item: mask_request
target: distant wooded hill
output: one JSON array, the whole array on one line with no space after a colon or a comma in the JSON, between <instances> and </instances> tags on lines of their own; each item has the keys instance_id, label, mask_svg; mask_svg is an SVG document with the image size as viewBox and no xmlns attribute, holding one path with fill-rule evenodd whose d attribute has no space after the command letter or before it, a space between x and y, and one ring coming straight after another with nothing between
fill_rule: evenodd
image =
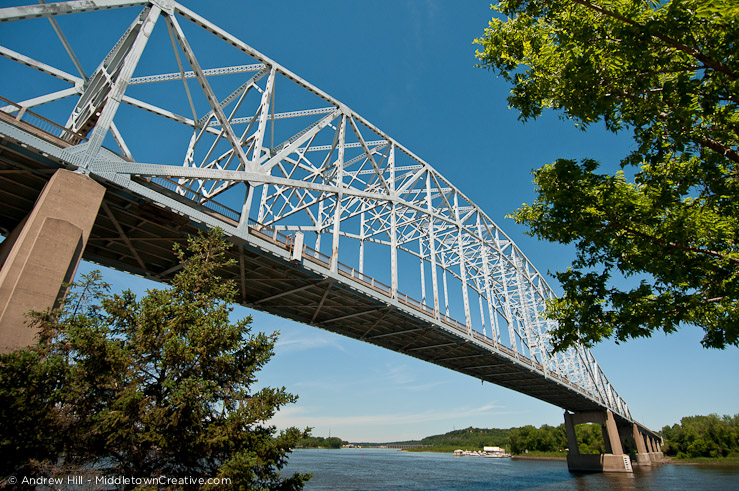
<instances>
[{"instance_id":1,"label":"distant wooded hill","mask_svg":"<svg viewBox=\"0 0 739 491\"><path fill-rule=\"evenodd\" d=\"M563 424L558 426L543 425L539 428L528 426L505 429L497 429L465 428L416 440L381 443L357 443L363 446L422 446L427 450L451 451L455 449L472 450L480 450L485 446L502 446L515 455L528 452L561 452L567 448L566 434ZM695 457L720 458L739 457L739 414L732 416L720 416L714 414L706 416L693 416L682 418L681 423L664 427L660 433L665 439L665 454L681 458ZM581 453L605 453L605 447L599 425L582 424L576 427L577 434Z\"/></svg>"},{"instance_id":2,"label":"distant wooded hill","mask_svg":"<svg viewBox=\"0 0 739 491\"><path fill-rule=\"evenodd\" d=\"M451 447L467 449L482 449L483 446L498 446L502 447L508 445L509 436L512 429L489 429L473 428L469 428L456 430L440 435L429 436L420 440L401 442L390 442L385 445L420 445L432 447Z\"/></svg>"}]
</instances>

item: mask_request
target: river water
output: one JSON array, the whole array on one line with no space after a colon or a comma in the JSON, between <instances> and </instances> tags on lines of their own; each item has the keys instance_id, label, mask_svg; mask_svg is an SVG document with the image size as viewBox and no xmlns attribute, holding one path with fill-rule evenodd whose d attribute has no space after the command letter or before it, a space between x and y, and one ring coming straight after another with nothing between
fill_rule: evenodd
<instances>
[{"instance_id":1,"label":"river water","mask_svg":"<svg viewBox=\"0 0 739 491\"><path fill-rule=\"evenodd\" d=\"M306 486L306 490L459 490L467 491L488 490L575 490L582 491L618 489L633 490L739 490L739 466L679 465L666 464L649 468L635 469L634 474L570 474L564 461L517 460L474 457L455 457L450 454L405 452L392 449L345 449L335 450L298 449L293 452L284 473L301 472L313 472L313 477Z\"/></svg>"}]
</instances>

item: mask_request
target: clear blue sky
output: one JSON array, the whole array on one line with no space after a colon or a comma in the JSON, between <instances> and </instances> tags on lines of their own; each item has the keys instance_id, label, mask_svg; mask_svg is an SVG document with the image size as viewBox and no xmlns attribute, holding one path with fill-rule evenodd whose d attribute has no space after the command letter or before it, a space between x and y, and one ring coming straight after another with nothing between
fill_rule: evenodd
<instances>
[{"instance_id":1,"label":"clear blue sky","mask_svg":"<svg viewBox=\"0 0 739 491\"><path fill-rule=\"evenodd\" d=\"M475 67L473 39L481 35L491 14L488 1L417 0L240 2L211 0L182 2L355 110L443 173L507 232L542 272L564 269L572 258L572 249L528 238L522 228L503 216L534 197L530 171L559 157L576 158L593 157L612 168L629 150L630 138L594 127L584 134L552 112L525 126L507 106L508 86L490 73ZM354 441L382 441L412 439L466 427L504 427L562 423L562 410L529 397L380 348L258 312L237 308L237 316L253 314L255 330L282 332L275 357L263 372L259 384L285 387L300 397L298 403L279 412L276 425L314 426L314 435L337 436ZM640 422L654 429L677 422L682 416L712 413L739 413L739 392L735 375L739 370L739 352L736 348L724 351L705 350L699 345L700 331L686 326L680 333L617 345L608 341L592 350L606 375ZM106 277L117 289L132 288L141 292L155 284L106 269ZM66 33L79 51L99 49L81 32ZM0 26L0 44L18 46L16 26ZM0 95L5 95L13 81L0 80ZM80 272L96 268L85 263ZM67 61L58 62L71 71Z\"/></svg>"}]
</instances>

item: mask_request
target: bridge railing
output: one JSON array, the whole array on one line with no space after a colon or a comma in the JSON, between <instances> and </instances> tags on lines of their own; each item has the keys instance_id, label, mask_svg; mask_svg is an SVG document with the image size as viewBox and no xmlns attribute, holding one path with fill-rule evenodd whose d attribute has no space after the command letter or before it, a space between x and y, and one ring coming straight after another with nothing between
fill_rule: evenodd
<instances>
[{"instance_id":1,"label":"bridge railing","mask_svg":"<svg viewBox=\"0 0 739 491\"><path fill-rule=\"evenodd\" d=\"M38 114L19 104L4 97L0 96L0 101L6 105L0 109L0 118L9 119L26 124L42 131L46 134L53 136L60 140L54 143L60 143L65 146L69 146L76 145L87 140L85 137Z\"/></svg>"},{"instance_id":2,"label":"bridge railing","mask_svg":"<svg viewBox=\"0 0 739 491\"><path fill-rule=\"evenodd\" d=\"M504 345L476 331L468 331L466 325L448 316L440 314L438 319L443 323L466 335L471 333L473 338L487 345L494 351L500 351L515 359L544 373L545 369L543 365L537 361L518 353ZM275 228L262 225L250 219L250 233L282 247L287 251L291 251L294 244L293 236L281 233ZM339 262L337 268L340 275L353 279L367 286L389 298L392 298L392 288L357 270ZM400 303L405 305L434 319L435 313L433 308L418 300L403 293L398 292L396 299ZM330 267L331 258L304 244L301 256L326 268ZM547 374L565 385L581 390L577 385L553 372Z\"/></svg>"},{"instance_id":3,"label":"bridge railing","mask_svg":"<svg viewBox=\"0 0 739 491\"><path fill-rule=\"evenodd\" d=\"M341 275L352 278L377 291L382 293L386 296L390 297L392 295L392 291L391 287L379 281L374 278L356 270L356 269L339 262L337 263L338 271Z\"/></svg>"}]
</instances>

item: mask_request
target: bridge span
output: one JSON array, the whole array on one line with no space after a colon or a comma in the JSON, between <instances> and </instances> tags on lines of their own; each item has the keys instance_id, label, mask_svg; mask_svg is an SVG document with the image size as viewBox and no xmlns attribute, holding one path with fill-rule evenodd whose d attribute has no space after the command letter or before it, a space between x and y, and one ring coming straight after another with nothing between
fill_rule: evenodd
<instances>
[{"instance_id":1,"label":"bridge span","mask_svg":"<svg viewBox=\"0 0 739 491\"><path fill-rule=\"evenodd\" d=\"M353 110L196 13L170 0L85 0L0 9L0 28L26 23L33 32L46 28L76 71L61 70L53 57L25 53L23 38L15 46L0 46L4 77L0 85L0 228L6 239L0 248L0 349L5 351L29 344L33 338L21 326L23 312L52 305L62 282L70 279L80 258L163 282L169 281L179 268L171 245L202 229L221 227L229 235L236 264L223 274L239 283L242 304L380 346L535 397L565 409L572 470L631 471L630 453L641 465L660 460L661 437L634 421L625 402L612 387L590 351L581 346L554 354L549 333L555 324L542 315L547 300L555 297L549 285L510 238L483 212L437 170ZM58 18L71 18L70 24L101 21L99 10L110 10L110 26L125 19L104 59L87 60L88 50L76 51L65 36ZM603 424L607 456L578 456L574 425L584 422ZM231 55L236 64L213 66L223 52Z\"/></svg>"}]
</instances>

